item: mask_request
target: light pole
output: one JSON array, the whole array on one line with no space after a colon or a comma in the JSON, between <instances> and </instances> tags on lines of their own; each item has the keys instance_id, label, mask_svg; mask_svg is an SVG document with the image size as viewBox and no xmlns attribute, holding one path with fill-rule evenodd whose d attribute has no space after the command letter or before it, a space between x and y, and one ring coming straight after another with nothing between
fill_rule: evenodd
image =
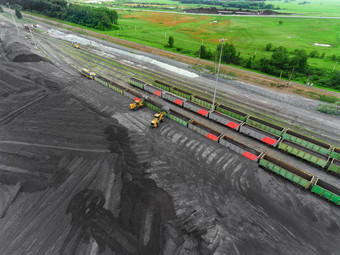
<instances>
[{"instance_id":1,"label":"light pole","mask_svg":"<svg viewBox=\"0 0 340 255\"><path fill-rule=\"evenodd\" d=\"M12 18L17 30L18 34L19 36L20 34L20 33L17 25L13 15L14 14L10 13Z\"/></svg>"},{"instance_id":2,"label":"light pole","mask_svg":"<svg viewBox=\"0 0 340 255\"><path fill-rule=\"evenodd\" d=\"M216 77L216 82L214 92L213 101L211 109L213 112L214 108L215 100L216 96L216 92L217 88L219 75L220 65L222 55L223 43L228 39L221 39L218 41L222 42L221 48L219 61L217 74Z\"/></svg>"}]
</instances>

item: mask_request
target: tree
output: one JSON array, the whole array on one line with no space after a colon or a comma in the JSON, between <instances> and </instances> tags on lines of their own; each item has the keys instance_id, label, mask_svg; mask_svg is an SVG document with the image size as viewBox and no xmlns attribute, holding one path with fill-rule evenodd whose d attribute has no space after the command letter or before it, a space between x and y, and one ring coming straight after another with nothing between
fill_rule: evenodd
<instances>
[{"instance_id":1,"label":"tree","mask_svg":"<svg viewBox=\"0 0 340 255\"><path fill-rule=\"evenodd\" d=\"M283 23L284 22L280 20L279 23L279 25L282 25Z\"/></svg>"},{"instance_id":2,"label":"tree","mask_svg":"<svg viewBox=\"0 0 340 255\"><path fill-rule=\"evenodd\" d=\"M203 45L202 44L199 51L200 53L200 58L205 59L211 59L212 57L212 52Z\"/></svg>"},{"instance_id":3,"label":"tree","mask_svg":"<svg viewBox=\"0 0 340 255\"><path fill-rule=\"evenodd\" d=\"M316 50L314 50L310 52L309 57L314 58L318 58L319 56L319 52Z\"/></svg>"},{"instance_id":4,"label":"tree","mask_svg":"<svg viewBox=\"0 0 340 255\"><path fill-rule=\"evenodd\" d=\"M307 64L308 56L305 50L295 50L295 56L291 59L290 64L290 68L294 68L298 71L303 72L307 69L308 65Z\"/></svg>"},{"instance_id":5,"label":"tree","mask_svg":"<svg viewBox=\"0 0 340 255\"><path fill-rule=\"evenodd\" d=\"M337 59L337 57L334 53L331 57L332 62L333 61L336 61Z\"/></svg>"},{"instance_id":6,"label":"tree","mask_svg":"<svg viewBox=\"0 0 340 255\"><path fill-rule=\"evenodd\" d=\"M240 53L237 53L237 52L233 44L230 44L226 42L225 44L224 42L222 53L222 62L227 63L239 64L240 60ZM218 55L219 56L221 48L221 44L219 44L216 51Z\"/></svg>"},{"instance_id":7,"label":"tree","mask_svg":"<svg viewBox=\"0 0 340 255\"><path fill-rule=\"evenodd\" d=\"M174 38L171 36L169 36L168 43L168 44L171 49L174 45Z\"/></svg>"},{"instance_id":8,"label":"tree","mask_svg":"<svg viewBox=\"0 0 340 255\"><path fill-rule=\"evenodd\" d=\"M16 8L15 10L15 14L19 20L20 19L22 18L22 15L19 9L20 8Z\"/></svg>"},{"instance_id":9,"label":"tree","mask_svg":"<svg viewBox=\"0 0 340 255\"><path fill-rule=\"evenodd\" d=\"M3 8L2 7L1 5L0 7L0 13L4 12Z\"/></svg>"},{"instance_id":10,"label":"tree","mask_svg":"<svg viewBox=\"0 0 340 255\"><path fill-rule=\"evenodd\" d=\"M268 43L266 46L265 50L267 51L271 51L272 47L273 47L272 43Z\"/></svg>"},{"instance_id":11,"label":"tree","mask_svg":"<svg viewBox=\"0 0 340 255\"><path fill-rule=\"evenodd\" d=\"M336 89L340 89L340 71L336 71L335 73L334 71L331 82L331 86Z\"/></svg>"},{"instance_id":12,"label":"tree","mask_svg":"<svg viewBox=\"0 0 340 255\"><path fill-rule=\"evenodd\" d=\"M252 60L253 59L249 58L246 64L246 67L250 69L251 69L252 65Z\"/></svg>"},{"instance_id":13,"label":"tree","mask_svg":"<svg viewBox=\"0 0 340 255\"><path fill-rule=\"evenodd\" d=\"M271 62L274 66L275 66L279 68L286 69L289 62L289 57L287 49L285 47L279 46L281 47L275 48L273 55L272 53Z\"/></svg>"}]
</instances>

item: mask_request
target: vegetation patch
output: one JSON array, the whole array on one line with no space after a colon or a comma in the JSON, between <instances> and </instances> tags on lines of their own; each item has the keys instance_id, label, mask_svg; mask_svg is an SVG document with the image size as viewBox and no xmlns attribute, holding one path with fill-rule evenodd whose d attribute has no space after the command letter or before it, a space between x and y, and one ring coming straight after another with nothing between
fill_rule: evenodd
<instances>
[{"instance_id":1,"label":"vegetation patch","mask_svg":"<svg viewBox=\"0 0 340 255\"><path fill-rule=\"evenodd\" d=\"M38 1L34 0L0 0L0 4L11 5L16 10L16 14L18 18L22 18L20 11L21 10L33 12L45 15L51 17L59 19L68 21L73 23L100 30L107 30L115 28L114 25L116 25L118 20L118 15L116 11L106 8L94 8L86 6L82 6L70 4L65 0L55 0L57 1L41 0Z\"/></svg>"},{"instance_id":2,"label":"vegetation patch","mask_svg":"<svg viewBox=\"0 0 340 255\"><path fill-rule=\"evenodd\" d=\"M324 103L326 104L320 104L318 108L316 110L320 112L326 113L327 114L336 116L340 116L340 101L336 101L338 102L334 104L330 104Z\"/></svg>"}]
</instances>

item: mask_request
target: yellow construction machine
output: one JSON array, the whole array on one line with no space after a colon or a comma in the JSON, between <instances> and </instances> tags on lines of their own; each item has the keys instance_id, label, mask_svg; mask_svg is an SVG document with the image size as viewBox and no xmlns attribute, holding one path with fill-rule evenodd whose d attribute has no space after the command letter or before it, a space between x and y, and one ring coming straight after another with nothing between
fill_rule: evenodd
<instances>
[{"instance_id":1,"label":"yellow construction machine","mask_svg":"<svg viewBox=\"0 0 340 255\"><path fill-rule=\"evenodd\" d=\"M130 110L138 110L140 108L144 107L143 103L145 99L143 96L141 99L138 99L133 102L135 103L131 103L130 106Z\"/></svg>"},{"instance_id":2,"label":"yellow construction machine","mask_svg":"<svg viewBox=\"0 0 340 255\"><path fill-rule=\"evenodd\" d=\"M90 79L95 80L96 76L96 73L92 72L91 72L87 69L82 69L81 71L81 75L82 75Z\"/></svg>"},{"instance_id":3,"label":"yellow construction machine","mask_svg":"<svg viewBox=\"0 0 340 255\"><path fill-rule=\"evenodd\" d=\"M74 49L75 48L80 49L80 48L79 44L73 44Z\"/></svg>"},{"instance_id":4,"label":"yellow construction machine","mask_svg":"<svg viewBox=\"0 0 340 255\"><path fill-rule=\"evenodd\" d=\"M169 112L170 109L163 107L162 110L162 112L158 113L155 114L153 120L151 122L151 127L155 127L154 128L159 126L161 122L164 122L164 115L168 112Z\"/></svg>"}]
</instances>

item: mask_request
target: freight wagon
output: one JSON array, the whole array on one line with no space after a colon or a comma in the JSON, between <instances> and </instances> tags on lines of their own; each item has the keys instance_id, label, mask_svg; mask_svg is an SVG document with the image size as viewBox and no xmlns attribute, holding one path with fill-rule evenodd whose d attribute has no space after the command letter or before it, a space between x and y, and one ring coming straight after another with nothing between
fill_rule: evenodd
<instances>
[{"instance_id":1,"label":"freight wagon","mask_svg":"<svg viewBox=\"0 0 340 255\"><path fill-rule=\"evenodd\" d=\"M169 111L171 112L165 114L168 118L173 120L177 122L186 127L188 127L188 123L190 122L190 118L187 117L173 110Z\"/></svg>"},{"instance_id":2,"label":"freight wagon","mask_svg":"<svg viewBox=\"0 0 340 255\"><path fill-rule=\"evenodd\" d=\"M185 98L189 100L191 100L191 93L185 91L176 87L172 87L171 89L170 87L170 92L179 96Z\"/></svg>"},{"instance_id":3,"label":"freight wagon","mask_svg":"<svg viewBox=\"0 0 340 255\"><path fill-rule=\"evenodd\" d=\"M284 128L273 124L258 118L251 116L249 116L246 120L247 123L251 125L259 128L274 134L280 136L281 136L284 130Z\"/></svg>"},{"instance_id":4,"label":"freight wagon","mask_svg":"<svg viewBox=\"0 0 340 255\"><path fill-rule=\"evenodd\" d=\"M135 78L130 78L129 81L130 84L139 88L143 90L144 90L144 86L147 84L149 84L145 82Z\"/></svg>"},{"instance_id":5,"label":"freight wagon","mask_svg":"<svg viewBox=\"0 0 340 255\"><path fill-rule=\"evenodd\" d=\"M108 79L104 77L97 75L96 80L98 82L102 84L103 85L107 86L109 85L111 81Z\"/></svg>"},{"instance_id":6,"label":"freight wagon","mask_svg":"<svg viewBox=\"0 0 340 255\"><path fill-rule=\"evenodd\" d=\"M239 131L244 134L263 142L271 146L276 147L279 142L281 138L281 137L274 134L270 133L258 128L253 126L246 123L243 123L240 127Z\"/></svg>"},{"instance_id":7,"label":"freight wagon","mask_svg":"<svg viewBox=\"0 0 340 255\"><path fill-rule=\"evenodd\" d=\"M261 158L259 162L259 165L266 169L267 169L289 180L306 189L308 189L311 185L312 184L315 177L312 175L281 161L278 160L272 157L267 154L264 154Z\"/></svg>"},{"instance_id":8,"label":"freight wagon","mask_svg":"<svg viewBox=\"0 0 340 255\"><path fill-rule=\"evenodd\" d=\"M199 133L212 140L218 142L220 137L223 134L206 126L196 121L193 120L188 123L189 130L190 129L194 130L194 131Z\"/></svg>"},{"instance_id":9,"label":"freight wagon","mask_svg":"<svg viewBox=\"0 0 340 255\"><path fill-rule=\"evenodd\" d=\"M319 179L318 179L310 191L334 203L337 205L340 205L340 189L329 184Z\"/></svg>"},{"instance_id":10,"label":"freight wagon","mask_svg":"<svg viewBox=\"0 0 340 255\"><path fill-rule=\"evenodd\" d=\"M150 99L146 99L148 100L144 100L143 104L149 108L157 112L161 112L162 111L162 107L164 106L158 104L158 103L155 102Z\"/></svg>"},{"instance_id":11,"label":"freight wagon","mask_svg":"<svg viewBox=\"0 0 340 255\"><path fill-rule=\"evenodd\" d=\"M192 95L191 98L192 101L196 103L201 105L210 109L212 108L212 101L209 100L204 98L197 95ZM214 105L213 109L216 109L216 106L218 106L217 102L216 104L215 102Z\"/></svg>"},{"instance_id":12,"label":"freight wagon","mask_svg":"<svg viewBox=\"0 0 340 255\"><path fill-rule=\"evenodd\" d=\"M106 78L102 76L97 76L96 79L96 81L120 93L120 94L124 94L124 90L127 89L127 88L113 81L111 81Z\"/></svg>"},{"instance_id":13,"label":"freight wagon","mask_svg":"<svg viewBox=\"0 0 340 255\"><path fill-rule=\"evenodd\" d=\"M289 153L305 160L309 162L319 166L323 168L325 168L329 160L330 159L326 156L322 154L312 150L308 149L297 144L293 142L283 139L279 144L278 148Z\"/></svg>"},{"instance_id":14,"label":"freight wagon","mask_svg":"<svg viewBox=\"0 0 340 255\"><path fill-rule=\"evenodd\" d=\"M326 169L329 171L335 174L340 175L340 160L336 159L332 159L328 168Z\"/></svg>"},{"instance_id":15,"label":"freight wagon","mask_svg":"<svg viewBox=\"0 0 340 255\"><path fill-rule=\"evenodd\" d=\"M157 96L161 97L163 92L164 92L164 90L154 86L150 85L151 84L148 84L144 85L144 90L148 92Z\"/></svg>"},{"instance_id":16,"label":"freight wagon","mask_svg":"<svg viewBox=\"0 0 340 255\"><path fill-rule=\"evenodd\" d=\"M262 152L256 150L251 148L250 147L239 142L225 135L224 135L220 138L219 143L222 145L240 154L249 159L257 162L262 154Z\"/></svg>"},{"instance_id":17,"label":"freight wagon","mask_svg":"<svg viewBox=\"0 0 340 255\"><path fill-rule=\"evenodd\" d=\"M330 154L330 156L331 158L340 159L340 148L334 147Z\"/></svg>"},{"instance_id":18,"label":"freight wagon","mask_svg":"<svg viewBox=\"0 0 340 255\"><path fill-rule=\"evenodd\" d=\"M244 121L245 121L248 115L248 114L242 112L229 107L222 105L220 105L216 107L216 110L227 115L239 120Z\"/></svg>"},{"instance_id":19,"label":"freight wagon","mask_svg":"<svg viewBox=\"0 0 340 255\"><path fill-rule=\"evenodd\" d=\"M183 105L186 100L186 99L181 97L168 92L164 91L161 96L162 96L162 98L171 102L180 106L184 106Z\"/></svg>"},{"instance_id":20,"label":"freight wagon","mask_svg":"<svg viewBox=\"0 0 340 255\"><path fill-rule=\"evenodd\" d=\"M307 148L318 152L322 154L327 155L330 153L330 150L331 146L330 145L316 140L303 135L290 130L286 130L283 134L282 136L284 139L292 141L302 146Z\"/></svg>"},{"instance_id":21,"label":"freight wagon","mask_svg":"<svg viewBox=\"0 0 340 255\"><path fill-rule=\"evenodd\" d=\"M208 117L210 109L209 109L197 104L190 101L185 101L183 104L183 108L189 109L189 110L197 113L205 117Z\"/></svg>"},{"instance_id":22,"label":"freight wagon","mask_svg":"<svg viewBox=\"0 0 340 255\"><path fill-rule=\"evenodd\" d=\"M142 93L129 89L125 89L127 90L124 90L124 95L125 95L135 101L140 100L142 100L140 99L144 96L143 95Z\"/></svg>"},{"instance_id":23,"label":"freight wagon","mask_svg":"<svg viewBox=\"0 0 340 255\"><path fill-rule=\"evenodd\" d=\"M166 91L170 92L170 90L172 87L172 86L165 83L161 81L155 80L153 83L153 85L162 89Z\"/></svg>"},{"instance_id":24,"label":"freight wagon","mask_svg":"<svg viewBox=\"0 0 340 255\"><path fill-rule=\"evenodd\" d=\"M112 82L109 83L108 87L120 93L120 94L124 94L124 92L127 88L118 84L118 83L112 81Z\"/></svg>"},{"instance_id":25,"label":"freight wagon","mask_svg":"<svg viewBox=\"0 0 340 255\"><path fill-rule=\"evenodd\" d=\"M239 126L242 124L242 121L238 120L224 114L217 111L212 111L214 112L210 112L208 117L213 120L223 125L233 129L235 130L239 130Z\"/></svg>"}]
</instances>

